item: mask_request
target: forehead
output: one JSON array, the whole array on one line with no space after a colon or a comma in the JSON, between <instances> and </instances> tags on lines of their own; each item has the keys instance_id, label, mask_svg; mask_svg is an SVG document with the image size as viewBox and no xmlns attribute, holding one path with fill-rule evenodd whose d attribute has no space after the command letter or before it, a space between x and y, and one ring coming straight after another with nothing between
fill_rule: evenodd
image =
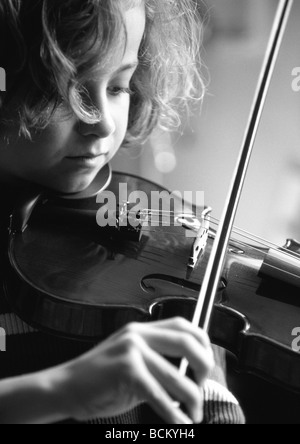
<instances>
[{"instance_id":1,"label":"forehead","mask_svg":"<svg viewBox=\"0 0 300 444\"><path fill-rule=\"evenodd\" d=\"M139 6L144 5L146 0L119 0L121 4L124 4L126 10L129 9Z\"/></svg>"},{"instance_id":2,"label":"forehead","mask_svg":"<svg viewBox=\"0 0 300 444\"><path fill-rule=\"evenodd\" d=\"M124 13L124 20L126 32L126 41L125 54L124 56L137 58L138 51L144 34L146 18L145 17L145 8L143 2L139 2L139 5L129 9Z\"/></svg>"},{"instance_id":3,"label":"forehead","mask_svg":"<svg viewBox=\"0 0 300 444\"><path fill-rule=\"evenodd\" d=\"M146 18L144 2L139 0L135 0L126 3L137 5L129 8L123 9L122 13L122 17L124 28L121 32L117 41L113 43L108 52L103 59L103 55L99 54L98 62L95 71L97 75L108 75L117 70L122 66L129 65L133 65L137 63L139 50L145 31ZM92 72L92 77L94 76L95 72Z\"/></svg>"}]
</instances>

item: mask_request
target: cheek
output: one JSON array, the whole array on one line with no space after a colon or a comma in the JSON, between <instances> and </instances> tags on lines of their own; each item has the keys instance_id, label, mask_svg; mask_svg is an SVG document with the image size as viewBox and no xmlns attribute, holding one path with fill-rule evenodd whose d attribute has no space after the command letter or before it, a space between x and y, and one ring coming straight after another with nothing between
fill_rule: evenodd
<instances>
[{"instance_id":1,"label":"cheek","mask_svg":"<svg viewBox=\"0 0 300 444\"><path fill-rule=\"evenodd\" d=\"M67 154L68 154L68 148L70 144L74 138L74 124L73 120L69 120L61 121L56 120L52 123L34 139L33 148L35 155L40 157L45 162L50 162L50 166L53 162L57 162Z\"/></svg>"},{"instance_id":2,"label":"cheek","mask_svg":"<svg viewBox=\"0 0 300 444\"><path fill-rule=\"evenodd\" d=\"M118 107L114 110L114 118L116 129L116 134L117 136L118 142L122 143L125 137L127 131L128 125L129 116L130 100L128 96L124 102L123 104Z\"/></svg>"},{"instance_id":3,"label":"cheek","mask_svg":"<svg viewBox=\"0 0 300 444\"><path fill-rule=\"evenodd\" d=\"M50 140L55 143L56 146L65 146L74 134L75 127L76 123L75 119L71 118L72 119L60 119L56 117L53 121L45 131L43 138L47 140ZM55 149L55 147L52 148Z\"/></svg>"}]
</instances>

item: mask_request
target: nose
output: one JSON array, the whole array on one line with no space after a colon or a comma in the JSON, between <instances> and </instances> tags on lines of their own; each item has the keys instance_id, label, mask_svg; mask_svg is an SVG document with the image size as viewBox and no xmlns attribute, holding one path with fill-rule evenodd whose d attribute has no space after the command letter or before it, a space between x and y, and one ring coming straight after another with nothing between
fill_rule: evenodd
<instances>
[{"instance_id":1,"label":"nose","mask_svg":"<svg viewBox=\"0 0 300 444\"><path fill-rule=\"evenodd\" d=\"M81 135L86 136L94 136L98 138L106 138L115 133L116 127L115 122L111 113L109 105L106 99L99 101L97 108L100 112L100 117L99 122L92 124L85 122L81 120L79 123L79 131Z\"/></svg>"}]
</instances>

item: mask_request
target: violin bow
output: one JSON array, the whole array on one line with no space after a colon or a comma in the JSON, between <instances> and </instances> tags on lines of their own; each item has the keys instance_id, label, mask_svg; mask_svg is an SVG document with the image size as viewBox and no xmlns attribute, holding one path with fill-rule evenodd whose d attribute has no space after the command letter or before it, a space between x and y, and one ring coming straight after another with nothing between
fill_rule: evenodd
<instances>
[{"instance_id":1,"label":"violin bow","mask_svg":"<svg viewBox=\"0 0 300 444\"><path fill-rule=\"evenodd\" d=\"M197 326L208 332L215 300L220 280L224 265L233 226L244 184L256 137L260 121L280 48L285 32L293 2L293 0L280 0L273 26L265 58L263 64L248 124L234 174L220 222L202 284L192 323ZM180 366L180 373L185 376L189 365L187 360L183 359Z\"/></svg>"}]
</instances>

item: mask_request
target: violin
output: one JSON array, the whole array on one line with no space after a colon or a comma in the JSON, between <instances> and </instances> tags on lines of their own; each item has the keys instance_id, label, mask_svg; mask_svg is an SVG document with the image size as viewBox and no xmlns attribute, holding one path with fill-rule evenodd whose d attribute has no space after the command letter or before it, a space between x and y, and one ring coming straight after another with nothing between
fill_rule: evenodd
<instances>
[{"instance_id":1,"label":"violin","mask_svg":"<svg viewBox=\"0 0 300 444\"><path fill-rule=\"evenodd\" d=\"M95 198L67 199L53 196L46 199L27 195L22 206L19 201L12 218L8 252L9 262L6 273L5 292L7 297L17 314L29 324L50 333L93 343L103 340L126 324L133 321L144 322L158 320L180 315L192 321L206 266L209 259L216 234L211 228L205 253L197 268L187 280L186 269L194 238L186 235L187 226L175 226L174 215L171 226L165 226L163 217L154 212L158 227L151 227L150 223L140 227L134 237L131 228L127 234L111 232L99 227L96 222L96 215L99 208ZM284 250L249 245L246 240L231 240L228 248L225 266L220 280L209 332L212 341L232 352L238 359L239 369L272 381L296 392L300 391L299 369L300 363L300 354L291 349L292 333L300 318L299 288L300 284L300 244L290 241ZM119 183L127 183L129 193L138 189L149 195L154 191L165 191L162 187L138 177L115 172L106 190L118 195ZM295 262L299 266L296 277Z\"/></svg>"},{"instance_id":2,"label":"violin","mask_svg":"<svg viewBox=\"0 0 300 444\"><path fill-rule=\"evenodd\" d=\"M151 208L151 215L157 218L155 227L141 222L141 214L136 214L137 226L125 231L120 221L130 215L120 207L115 227L100 228L95 221L99 208L94 195L90 198L87 192L77 196L56 196L33 188L21 196L11 217L9 233L5 293L15 312L29 324L50 333L93 343L102 340L130 321L146 322L180 315L192 321L209 332L212 342L224 347L236 355L240 369L280 385L296 393L300 393L300 354L292 349L293 332L300 319L299 285L300 245L290 239L283 248L266 245L251 244L258 238L235 240L232 235L234 220L268 86L291 6L292 0L281 0L255 103L223 216L216 230L207 228L209 218L206 211L201 222L196 219L197 209L191 206L187 214L178 215L175 210L176 202L170 212L172 223L166 226L161 208ZM148 197L154 191L167 191L158 185L135 176L118 173L111 174L108 168L100 174L101 189L118 195L120 183L127 183L129 192L141 189ZM207 238L199 255L195 269L187 275L187 265L195 244L195 237L187 236L187 231L197 230L196 242L204 223ZM183 359L179 370L185 373L187 365ZM183 222L181 226L176 223L179 219Z\"/></svg>"}]
</instances>

